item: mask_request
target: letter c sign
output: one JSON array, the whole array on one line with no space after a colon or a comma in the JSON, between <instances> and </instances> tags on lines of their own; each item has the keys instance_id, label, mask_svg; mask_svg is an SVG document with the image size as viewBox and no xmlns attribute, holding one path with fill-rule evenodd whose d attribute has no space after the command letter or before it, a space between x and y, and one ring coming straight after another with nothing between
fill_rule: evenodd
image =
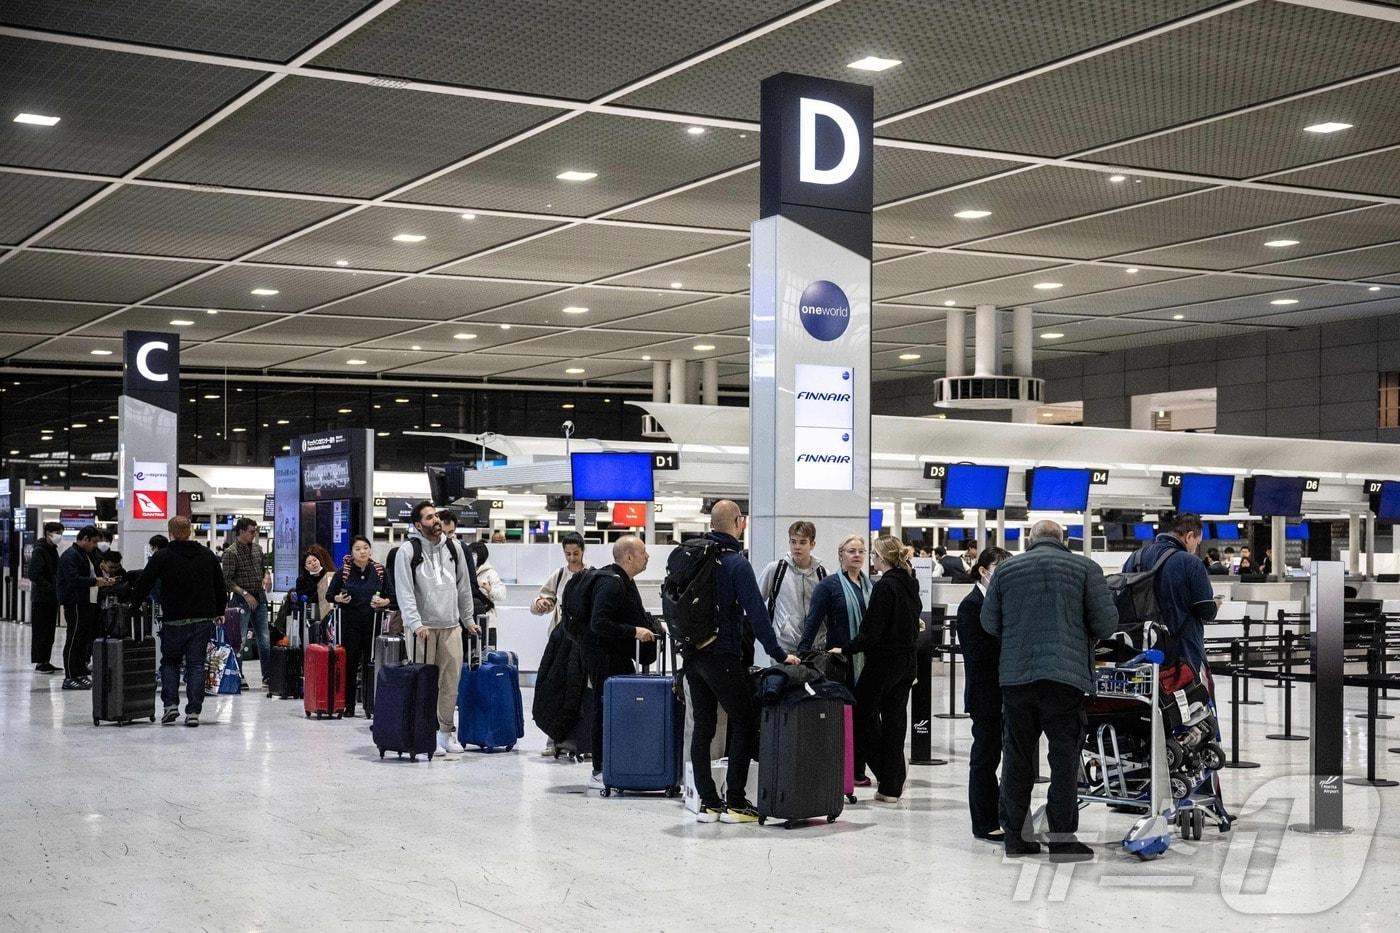
<instances>
[{"instance_id":1,"label":"letter c sign","mask_svg":"<svg viewBox=\"0 0 1400 933\"><path fill-rule=\"evenodd\" d=\"M169 373L153 371L148 365L148 356L155 351L169 352L170 348L169 343L162 341L152 341L144 344L138 349L135 359L136 368L143 378L152 382L162 383L169 381Z\"/></svg>"},{"instance_id":2,"label":"letter c sign","mask_svg":"<svg viewBox=\"0 0 1400 933\"><path fill-rule=\"evenodd\" d=\"M846 110L828 101L805 97L799 99L799 178L801 182L822 185L838 185L850 179L857 168L861 151L859 131L853 118ZM817 117L824 117L834 122L842 137L842 157L833 168L817 168L816 147Z\"/></svg>"}]
</instances>

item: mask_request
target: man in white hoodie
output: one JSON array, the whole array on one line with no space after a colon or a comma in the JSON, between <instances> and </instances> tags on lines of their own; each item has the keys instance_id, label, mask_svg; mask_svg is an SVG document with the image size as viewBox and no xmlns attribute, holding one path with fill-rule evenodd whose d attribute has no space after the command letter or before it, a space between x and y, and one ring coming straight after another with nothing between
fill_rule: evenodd
<instances>
[{"instance_id":1,"label":"man in white hoodie","mask_svg":"<svg viewBox=\"0 0 1400 933\"><path fill-rule=\"evenodd\" d=\"M760 590L767 607L779 643L785 652L794 654L801 639L813 591L826 574L824 567L812 555L816 533L814 523L805 520L794 522L789 529L789 552L787 556L771 563L765 568L760 583ZM818 645L815 650L823 650L825 645Z\"/></svg>"},{"instance_id":2,"label":"man in white hoodie","mask_svg":"<svg viewBox=\"0 0 1400 933\"><path fill-rule=\"evenodd\" d=\"M463 658L461 626L474 635L481 631L474 620L470 565L458 542L444 534L434 505L425 501L415 505L413 527L405 544L398 549L394 567L396 595L406 635L418 639L422 662L439 666L438 697L439 745L444 754L461 753L462 747L453 735L454 717Z\"/></svg>"}]
</instances>

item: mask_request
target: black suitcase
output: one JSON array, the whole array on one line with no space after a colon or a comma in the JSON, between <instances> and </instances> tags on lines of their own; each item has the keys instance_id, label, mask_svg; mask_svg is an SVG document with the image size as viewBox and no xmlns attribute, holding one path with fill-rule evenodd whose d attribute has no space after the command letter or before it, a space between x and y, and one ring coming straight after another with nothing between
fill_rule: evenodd
<instances>
[{"instance_id":1,"label":"black suitcase","mask_svg":"<svg viewBox=\"0 0 1400 933\"><path fill-rule=\"evenodd\" d=\"M123 607L112 606L104 609L103 616L109 626L104 637L94 641L92 671L93 675L92 696L94 727L103 722L114 722L120 725L143 718L155 722L157 657L156 640L151 636L151 621L144 611L128 614Z\"/></svg>"},{"instance_id":2,"label":"black suitcase","mask_svg":"<svg viewBox=\"0 0 1400 933\"><path fill-rule=\"evenodd\" d=\"M419 754L426 754L430 762L437 749L437 709L439 668L435 665L411 663L380 668L374 693L376 707L371 729L374 742L382 759L387 751L395 751L400 758L407 753L414 762Z\"/></svg>"},{"instance_id":3,"label":"black suitcase","mask_svg":"<svg viewBox=\"0 0 1400 933\"><path fill-rule=\"evenodd\" d=\"M384 610L377 613L378 620L377 631L370 656L365 660L362 681L362 705L367 718L373 718L375 710L375 688L379 670L383 668L402 665L406 659L405 642L403 635L389 635L389 614Z\"/></svg>"},{"instance_id":4,"label":"black suitcase","mask_svg":"<svg viewBox=\"0 0 1400 933\"><path fill-rule=\"evenodd\" d=\"M789 704L780 703L762 707L757 811L760 825L771 819L793 822L824 817L831 823L842 813L845 802L844 787L845 736L843 702L836 699L811 697Z\"/></svg>"},{"instance_id":5,"label":"black suitcase","mask_svg":"<svg viewBox=\"0 0 1400 933\"><path fill-rule=\"evenodd\" d=\"M267 679L267 698L275 697L282 699L301 699L303 695L303 652L306 641L306 626L302 612L294 612L288 620L289 645L272 645L264 671ZM294 644L291 637L294 632L297 636Z\"/></svg>"}]
</instances>

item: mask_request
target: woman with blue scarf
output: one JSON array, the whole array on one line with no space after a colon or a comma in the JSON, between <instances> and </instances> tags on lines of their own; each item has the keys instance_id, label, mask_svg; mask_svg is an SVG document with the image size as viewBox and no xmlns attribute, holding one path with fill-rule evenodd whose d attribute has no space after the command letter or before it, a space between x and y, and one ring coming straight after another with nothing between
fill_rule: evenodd
<instances>
[{"instance_id":1,"label":"woman with blue scarf","mask_svg":"<svg viewBox=\"0 0 1400 933\"><path fill-rule=\"evenodd\" d=\"M813 590L801 640L795 654L803 658L813 651L822 652L833 647L843 647L850 643L858 634L872 590L872 584L866 572L866 542L861 535L850 535L838 547L839 572L828 575ZM848 668L847 687L853 690L864 664L864 657L856 654ZM855 761L856 786L869 787L872 783L865 773L865 763L858 752Z\"/></svg>"}]
</instances>

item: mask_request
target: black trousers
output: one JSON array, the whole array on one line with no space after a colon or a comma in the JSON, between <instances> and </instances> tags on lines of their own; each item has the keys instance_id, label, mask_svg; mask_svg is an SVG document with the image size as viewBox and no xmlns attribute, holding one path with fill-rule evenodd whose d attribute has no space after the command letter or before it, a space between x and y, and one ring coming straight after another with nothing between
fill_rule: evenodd
<instances>
[{"instance_id":1,"label":"black trousers","mask_svg":"<svg viewBox=\"0 0 1400 933\"><path fill-rule=\"evenodd\" d=\"M908 703L916 671L916 654L912 649L906 653L867 655L862 672L856 686L855 729L856 754L873 772L879 794L894 797L902 796L907 772L904 744L908 723Z\"/></svg>"},{"instance_id":2,"label":"black trousers","mask_svg":"<svg viewBox=\"0 0 1400 933\"><path fill-rule=\"evenodd\" d=\"M373 677L372 662L372 646L375 633L371 616L355 616L342 612L341 641L346 653L346 695L347 717L354 714L357 696L363 696L364 690L357 691L358 680L362 675L367 682Z\"/></svg>"},{"instance_id":3,"label":"black trousers","mask_svg":"<svg viewBox=\"0 0 1400 933\"><path fill-rule=\"evenodd\" d=\"M603 771L604 753L604 684L609 677L620 674L630 674L636 670L631 656L613 654L595 650L589 652L586 659L590 684L594 691L594 697L592 749L592 770L596 773Z\"/></svg>"},{"instance_id":4,"label":"black trousers","mask_svg":"<svg viewBox=\"0 0 1400 933\"><path fill-rule=\"evenodd\" d=\"M54 643L59 612L59 606L55 603L31 603L31 624L32 628L31 649L31 663L38 665L49 664Z\"/></svg>"},{"instance_id":5,"label":"black trousers","mask_svg":"<svg viewBox=\"0 0 1400 933\"><path fill-rule=\"evenodd\" d=\"M72 679L91 676L89 665L98 627L98 607L94 604L84 602L63 606L63 613L67 631L64 649L65 678Z\"/></svg>"},{"instance_id":6,"label":"black trousers","mask_svg":"<svg viewBox=\"0 0 1400 933\"><path fill-rule=\"evenodd\" d=\"M710 747L717 727L717 709L722 706L728 718L727 753L727 803L734 806L753 804L745 798L750 766L757 750L757 716L748 666L741 657L708 653L699 653L686 659L685 672L692 710L693 728L689 752L697 792L703 805L714 806L721 802L711 771Z\"/></svg>"},{"instance_id":7,"label":"black trousers","mask_svg":"<svg viewBox=\"0 0 1400 933\"><path fill-rule=\"evenodd\" d=\"M1042 680L1023 685L1002 687L1004 761L1000 797L1001 826L1008 836L1019 835L1029 841L1034 833L1027 823L1031 789L1036 777L1039 737L1043 734L1047 738L1050 773L1047 813L1051 841L1066 841L1078 828L1077 785L1086 726L1085 697L1080 689L1060 683Z\"/></svg>"},{"instance_id":8,"label":"black trousers","mask_svg":"<svg viewBox=\"0 0 1400 933\"><path fill-rule=\"evenodd\" d=\"M999 793L998 770L1002 755L1002 696L996 666L967 664L965 668L965 708L971 717L972 744L969 759L968 788L969 811L974 835L982 836L999 829Z\"/></svg>"}]
</instances>

